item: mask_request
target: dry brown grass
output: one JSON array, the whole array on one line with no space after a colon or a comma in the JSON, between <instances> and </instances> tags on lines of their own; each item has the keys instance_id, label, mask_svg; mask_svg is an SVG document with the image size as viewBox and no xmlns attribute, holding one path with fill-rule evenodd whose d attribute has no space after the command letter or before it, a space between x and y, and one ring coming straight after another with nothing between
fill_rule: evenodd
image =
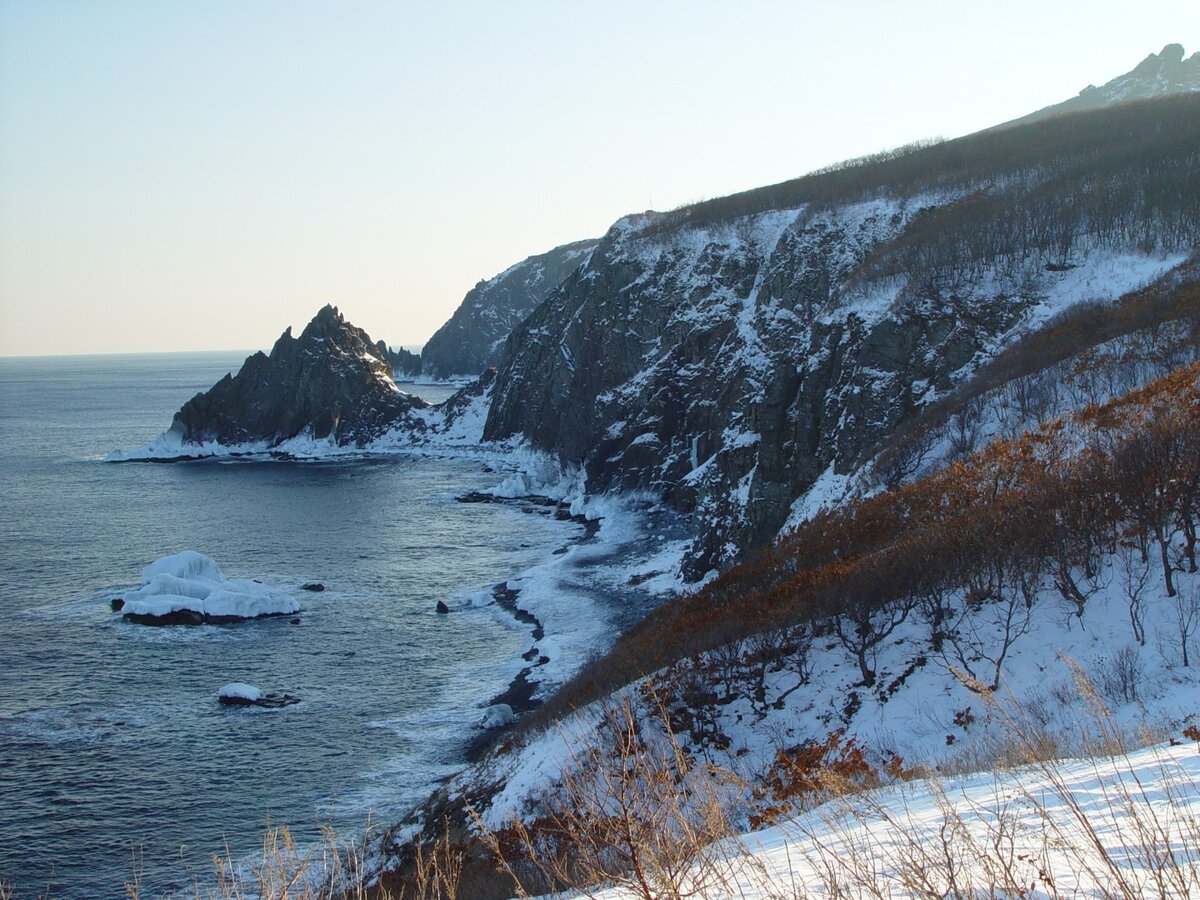
<instances>
[{"instance_id":1,"label":"dry brown grass","mask_svg":"<svg viewBox=\"0 0 1200 900\"><path fill-rule=\"evenodd\" d=\"M204 883L198 879L184 896L197 900L451 900L459 896L458 883L462 868L462 855L446 835L426 846L416 846L411 872L399 886L390 890L374 886L364 867L364 846L339 841L331 829L324 830L320 844L299 846L286 826L269 826L263 832L261 849L254 861L238 863L229 852L213 857L212 879ZM139 851L134 851L132 879L123 886L127 900L140 900L144 895L141 875L142 861ZM0 900L9 900L8 895L0 895Z\"/></svg>"}]
</instances>

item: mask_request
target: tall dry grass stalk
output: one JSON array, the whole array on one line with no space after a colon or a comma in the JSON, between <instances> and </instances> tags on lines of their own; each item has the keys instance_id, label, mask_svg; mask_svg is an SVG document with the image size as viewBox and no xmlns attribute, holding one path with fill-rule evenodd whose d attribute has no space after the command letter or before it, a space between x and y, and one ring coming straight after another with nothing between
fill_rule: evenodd
<instances>
[{"instance_id":1,"label":"tall dry grass stalk","mask_svg":"<svg viewBox=\"0 0 1200 900\"><path fill-rule=\"evenodd\" d=\"M677 741L664 710L644 721L627 696L604 707L593 743L575 750L542 814L531 822L515 819L502 829L488 829L477 814L473 818L501 873L513 881L516 896L525 898L552 891L573 891L591 898L610 888L641 900L665 900L725 896L732 885L730 861L740 856L728 845L737 835L726 815L732 776L693 759Z\"/></svg>"},{"instance_id":2,"label":"tall dry grass stalk","mask_svg":"<svg viewBox=\"0 0 1200 900\"><path fill-rule=\"evenodd\" d=\"M331 829L323 829L320 844L299 846L286 826L268 826L263 833L261 851L252 862L239 864L228 850L222 855L213 856L213 877L206 884L197 880L186 896L194 900L454 900L459 894L458 883L462 868L462 855L445 834L427 846L416 848L412 871L400 887L391 891L372 886L364 865L365 846L341 843ZM135 850L131 880L124 885L127 900L142 900L142 856ZM0 900L9 900L8 895L0 894Z\"/></svg>"},{"instance_id":3,"label":"tall dry grass stalk","mask_svg":"<svg viewBox=\"0 0 1200 900\"><path fill-rule=\"evenodd\" d=\"M767 900L798 900L809 896L919 899L1025 897L1183 898L1200 896L1200 824L1194 812L1200 788L1167 759L1160 759L1157 785L1146 786L1128 759L1130 743L1113 720L1095 688L1080 668L1069 661L1080 703L1079 746L1072 755L1093 758L1088 794L1080 795L1071 782L1085 762L1066 763L1053 751L1062 750L1062 737L1046 735L1018 705L991 702L1010 734L995 768L1005 768L1020 760L1005 785L998 781L989 802L973 804L951 796L952 782L932 778L921 785L929 793L920 810L910 806L910 794L869 792L830 803L815 822L791 822L787 871L769 873L773 888L757 895Z\"/></svg>"}]
</instances>

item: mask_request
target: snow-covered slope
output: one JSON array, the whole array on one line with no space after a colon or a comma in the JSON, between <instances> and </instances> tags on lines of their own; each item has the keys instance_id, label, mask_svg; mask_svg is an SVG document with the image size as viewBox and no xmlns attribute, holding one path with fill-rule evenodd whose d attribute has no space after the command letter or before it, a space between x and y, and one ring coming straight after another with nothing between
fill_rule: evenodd
<instances>
[{"instance_id":1,"label":"snow-covered slope","mask_svg":"<svg viewBox=\"0 0 1200 900\"><path fill-rule=\"evenodd\" d=\"M1128 897L1187 898L1200 892L1200 761L1195 741L1161 744L1114 756L1073 760L935 781L921 780L834 800L778 825L727 841L717 865L690 880L700 898L736 897L751 900L838 896L903 898L950 897ZM607 900L635 896L619 889L591 891L586 896Z\"/></svg>"},{"instance_id":2,"label":"snow-covered slope","mask_svg":"<svg viewBox=\"0 0 1200 900\"><path fill-rule=\"evenodd\" d=\"M779 749L824 739L835 730L859 741L876 762L894 755L907 763L954 770L1004 747L1014 714L1035 720L1040 733L1056 738L1067 749L1091 726L1087 699L1079 696L1079 674L1091 680L1122 733L1173 734L1200 715L1200 669L1182 662L1185 642L1190 663L1200 659L1200 637L1193 622L1180 636L1179 606L1200 603L1200 578L1180 574L1179 599L1167 597L1161 576L1148 564L1136 611L1146 630L1140 643L1130 627L1129 574L1141 565L1125 555L1108 557L1082 620L1052 590L1043 591L1030 608L986 605L976 609L962 596L953 599L963 642L931 652L928 623L913 612L878 650L878 689L863 689L853 657L833 634L817 640L801 652L755 663L756 648L749 641L657 674L626 690L635 699L651 688L655 697L677 711L675 738L687 752L734 773L748 786L762 784ZM502 827L511 817L534 815L557 795L559 781L594 735L601 713L597 705L553 725L517 751L490 759L462 785L505 784L482 813L489 826ZM993 663L982 658L966 663L956 655L961 646L968 661L975 652L994 658L1004 648L999 708L952 673L967 664L980 679L991 680ZM741 798L743 821L753 807L748 788ZM662 727L649 716L647 727Z\"/></svg>"}]
</instances>

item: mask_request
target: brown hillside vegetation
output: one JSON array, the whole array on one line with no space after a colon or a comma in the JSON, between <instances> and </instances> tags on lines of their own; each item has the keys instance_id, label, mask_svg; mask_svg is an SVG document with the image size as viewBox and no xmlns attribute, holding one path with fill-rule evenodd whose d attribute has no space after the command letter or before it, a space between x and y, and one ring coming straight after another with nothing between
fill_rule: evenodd
<instances>
[{"instance_id":1,"label":"brown hillside vegetation","mask_svg":"<svg viewBox=\"0 0 1200 900\"><path fill-rule=\"evenodd\" d=\"M1034 332L1018 341L980 368L973 378L956 390L925 407L881 445L869 452L867 459L879 455L877 475L890 484L888 468L896 475L903 475L924 446L932 429L947 422L982 396L1005 385L1012 385L1018 396L1025 388L1021 380L1033 377L1055 365L1076 357L1079 365L1102 375L1104 363L1120 361L1097 358L1095 348L1119 338L1134 338L1147 360L1165 372L1183 365L1200 345L1200 262L1195 257L1181 268L1178 276L1127 295L1116 304L1088 303L1073 306ZM1179 325L1175 337L1163 337L1164 326Z\"/></svg>"},{"instance_id":2,"label":"brown hillside vegetation","mask_svg":"<svg viewBox=\"0 0 1200 900\"><path fill-rule=\"evenodd\" d=\"M663 605L618 640L610 653L588 665L526 724L541 724L673 663L757 635L789 636L799 627L833 632L858 663L863 687L873 686L872 651L919 605L932 626L931 640L938 641L938 612L954 590L978 604L1018 596L1030 603L1038 590L1050 586L1083 617L1100 556L1124 545L1160 560L1168 594L1173 592L1172 573L1182 567L1196 572L1197 524L1200 508L1200 364L1192 364L1118 398L1046 424L1018 438L1000 441L912 484L901 485L840 509L824 512L698 592Z\"/></svg>"}]
</instances>

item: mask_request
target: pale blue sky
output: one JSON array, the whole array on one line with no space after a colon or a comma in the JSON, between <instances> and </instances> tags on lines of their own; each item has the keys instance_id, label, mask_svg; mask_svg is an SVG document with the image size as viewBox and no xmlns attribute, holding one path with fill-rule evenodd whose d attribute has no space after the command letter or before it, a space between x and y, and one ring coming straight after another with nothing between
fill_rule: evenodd
<instances>
[{"instance_id":1,"label":"pale blue sky","mask_svg":"<svg viewBox=\"0 0 1200 900\"><path fill-rule=\"evenodd\" d=\"M784 180L826 163L932 135L957 136L1031 111L1122 73L1170 41L1200 51L1200 4L1189 2L842 2L499 2L425 3L0 0L0 355L267 347L287 324L302 326L323 302L335 302L354 321L393 344L420 344L447 318L470 287L522 257L602 232L619 216Z\"/></svg>"}]
</instances>

